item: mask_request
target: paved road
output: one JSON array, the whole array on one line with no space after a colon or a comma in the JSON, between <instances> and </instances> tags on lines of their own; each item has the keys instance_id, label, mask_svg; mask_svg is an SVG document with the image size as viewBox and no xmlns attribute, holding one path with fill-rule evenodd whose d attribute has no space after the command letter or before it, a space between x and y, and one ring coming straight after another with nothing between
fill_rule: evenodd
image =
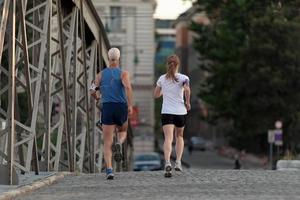
<instances>
[{"instance_id":1,"label":"paved road","mask_svg":"<svg viewBox=\"0 0 300 200\"><path fill-rule=\"evenodd\" d=\"M217 153L213 151L207 151L209 150L205 151L193 151L191 155L184 153L183 158L183 159L191 165L191 168L212 169L233 169L234 165L234 161L231 159L227 158L217 155Z\"/></svg>"},{"instance_id":2,"label":"paved road","mask_svg":"<svg viewBox=\"0 0 300 200\"><path fill-rule=\"evenodd\" d=\"M110 181L105 180L103 174L73 176L67 177L62 181L47 188L41 189L30 196L18 198L18 200L99 200L105 200L109 199L116 200L122 199L135 200L154 200L158 199L175 200L195 199L212 200L226 199L233 200L277 200L287 199L289 200L300 199L300 172L294 172L270 171L258 170L248 171L242 170L238 171L234 170L187 170L183 173L177 174L173 177L168 179L163 177L161 171L155 172L133 172L117 174L116 180Z\"/></svg>"},{"instance_id":3,"label":"paved road","mask_svg":"<svg viewBox=\"0 0 300 200\"><path fill-rule=\"evenodd\" d=\"M191 168L210 169L233 169L234 167L234 160L219 155L214 151L206 150L208 151L193 151L191 155L190 156L186 150L185 151L183 156L183 160L190 164ZM262 167L258 164L243 161L241 164L243 169L261 169Z\"/></svg>"},{"instance_id":4,"label":"paved road","mask_svg":"<svg viewBox=\"0 0 300 200\"><path fill-rule=\"evenodd\" d=\"M226 158L219 155L214 150L198 151L198 150L193 151L191 155L188 152L187 147L185 147L182 158L183 162L188 164L191 168L200 169L233 169L234 167L234 160L232 159ZM254 166L248 163L242 163L244 164L243 169L256 169L260 167L254 165ZM175 145L173 145L172 152L172 158L175 159L176 157L175 149ZM161 150L163 147L162 141L160 145L160 146ZM161 152L163 153L162 149Z\"/></svg>"}]
</instances>

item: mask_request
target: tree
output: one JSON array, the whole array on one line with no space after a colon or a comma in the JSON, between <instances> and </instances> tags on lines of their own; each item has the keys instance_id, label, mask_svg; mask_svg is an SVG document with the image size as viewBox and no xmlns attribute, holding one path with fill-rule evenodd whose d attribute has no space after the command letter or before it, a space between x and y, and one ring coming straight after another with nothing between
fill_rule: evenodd
<instances>
[{"instance_id":1,"label":"tree","mask_svg":"<svg viewBox=\"0 0 300 200\"><path fill-rule=\"evenodd\" d=\"M286 142L291 145L294 133L298 130L299 113L300 109L299 105L300 97L297 92L300 88L300 62L299 57L300 39L299 35L300 29L299 13L298 9L300 1L285 1L283 2L262 0L258 1L252 0L245 1L241 0L199 0L198 2L211 20L211 24L207 26L193 24L192 29L201 36L195 41L195 47L201 55L201 59L209 60L209 65L201 66L204 70L209 71L211 75L202 86L201 97L212 106L217 114L213 116L212 121L223 118L233 121L233 130L229 135L232 142L237 147L255 150L263 148L266 144L266 131L274 127L274 122L279 119L283 121Z\"/></svg>"}]
</instances>

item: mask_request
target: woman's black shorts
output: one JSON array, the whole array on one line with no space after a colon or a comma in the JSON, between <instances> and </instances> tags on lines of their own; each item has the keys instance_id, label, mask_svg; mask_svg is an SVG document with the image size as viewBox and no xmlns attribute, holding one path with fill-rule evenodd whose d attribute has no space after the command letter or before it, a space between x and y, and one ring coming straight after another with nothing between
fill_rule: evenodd
<instances>
[{"instance_id":1,"label":"woman's black shorts","mask_svg":"<svg viewBox=\"0 0 300 200\"><path fill-rule=\"evenodd\" d=\"M186 115L182 115L166 114L162 114L161 117L162 126L169 124L171 124L175 125L175 127L181 128L185 126L186 122L187 113Z\"/></svg>"}]
</instances>

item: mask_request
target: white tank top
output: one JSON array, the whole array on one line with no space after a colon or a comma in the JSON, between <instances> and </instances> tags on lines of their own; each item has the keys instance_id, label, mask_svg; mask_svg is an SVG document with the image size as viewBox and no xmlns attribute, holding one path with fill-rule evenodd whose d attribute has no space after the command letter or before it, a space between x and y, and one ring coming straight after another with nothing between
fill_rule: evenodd
<instances>
[{"instance_id":1,"label":"white tank top","mask_svg":"<svg viewBox=\"0 0 300 200\"><path fill-rule=\"evenodd\" d=\"M161 87L162 91L163 99L162 111L160 113L165 114L183 115L187 114L187 111L184 102L184 97L183 99L184 93L184 89L183 87L185 83L189 84L189 80L188 76L178 73L177 72L176 77L178 81L173 81L170 79L166 79L166 74L165 74L161 76L160 77L157 82L157 86Z\"/></svg>"}]
</instances>

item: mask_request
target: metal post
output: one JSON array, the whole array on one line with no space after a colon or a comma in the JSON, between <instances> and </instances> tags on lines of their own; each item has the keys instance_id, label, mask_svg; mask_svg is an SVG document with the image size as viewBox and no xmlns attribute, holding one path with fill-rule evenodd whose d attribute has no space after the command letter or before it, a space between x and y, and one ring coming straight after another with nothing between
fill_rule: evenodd
<instances>
[{"instance_id":1,"label":"metal post","mask_svg":"<svg viewBox=\"0 0 300 200\"><path fill-rule=\"evenodd\" d=\"M77 60L78 53L77 52L77 47L78 29L78 14L77 9L73 12L75 12L75 20L74 33L73 52L73 105L72 109L73 113L72 122L72 130L73 128L72 135L72 142L74 155L73 160L74 158L74 167L76 171L77 162L76 161L76 148L77 126L77 103Z\"/></svg>"},{"instance_id":2,"label":"metal post","mask_svg":"<svg viewBox=\"0 0 300 200\"><path fill-rule=\"evenodd\" d=\"M273 167L273 143L270 143L270 149L269 156L270 168L272 171Z\"/></svg>"},{"instance_id":3,"label":"metal post","mask_svg":"<svg viewBox=\"0 0 300 200\"><path fill-rule=\"evenodd\" d=\"M47 166L47 171L53 170L50 164L51 157L50 153L51 153L51 115L52 101L50 100L51 96L51 84L52 86L51 77L51 32L52 6L52 0L48 0L49 12L49 13L48 20L47 41L47 48L46 71L46 120L46 150L45 148L46 153L45 160L46 158Z\"/></svg>"},{"instance_id":4,"label":"metal post","mask_svg":"<svg viewBox=\"0 0 300 200\"><path fill-rule=\"evenodd\" d=\"M280 149L278 148L280 148L278 144L277 146L277 162L279 160L280 156Z\"/></svg>"},{"instance_id":5,"label":"metal post","mask_svg":"<svg viewBox=\"0 0 300 200\"><path fill-rule=\"evenodd\" d=\"M28 101L28 110L29 108L28 117L30 123L32 119L33 104L32 97L31 83L30 80L31 80L30 73L29 61L28 48L27 40L26 27L25 21L24 6L24 2L21 0L18 4L19 13L19 17L21 24L21 31L23 47L22 48L24 55L23 54L25 67L26 88L26 89ZM36 135L34 133L35 137L33 140L33 147L32 151L33 157L33 166L35 170L35 174L38 174L39 170L38 163L38 157Z\"/></svg>"},{"instance_id":6,"label":"metal post","mask_svg":"<svg viewBox=\"0 0 300 200\"><path fill-rule=\"evenodd\" d=\"M17 95L17 91L15 87L15 92L16 96L15 101L15 119L20 121L20 117L19 102ZM24 166L25 165L24 154L23 148L20 144L17 149L18 154L19 158L19 163ZM15 141L21 141L22 139L22 129L18 127L15 127L15 133L16 131L15 138L16 136ZM21 169L21 174L25 174L25 171ZM17 86L17 81L16 84Z\"/></svg>"},{"instance_id":7,"label":"metal post","mask_svg":"<svg viewBox=\"0 0 300 200\"><path fill-rule=\"evenodd\" d=\"M64 37L63 32L63 21L61 5L61 0L57 0L57 4L58 24L59 35L60 53L60 58L63 71L63 88L64 94L65 114L65 131L67 143L68 154L68 158L69 170L73 172L73 154L71 145L70 132L70 127L69 125L70 121L69 102L68 86L67 82L67 78L65 62L64 44L63 37Z\"/></svg>"},{"instance_id":8,"label":"metal post","mask_svg":"<svg viewBox=\"0 0 300 200\"><path fill-rule=\"evenodd\" d=\"M14 119L15 109L15 37L16 35L15 22L16 0L11 0L11 2L9 12L9 31L8 29L9 35L9 43L8 41L9 49L9 100L8 131L8 137L9 141L8 150L8 161L10 169L9 174L10 180L10 184L13 184L13 179L14 179L13 175L14 169L14 159L15 150L14 152L15 140L15 123Z\"/></svg>"},{"instance_id":9,"label":"metal post","mask_svg":"<svg viewBox=\"0 0 300 200\"><path fill-rule=\"evenodd\" d=\"M4 0L3 7L1 22L0 27L0 64L1 64L3 49L3 47L5 35L7 23L8 14L10 9L9 10L10 6L10 2L12 1L8 0Z\"/></svg>"},{"instance_id":10,"label":"metal post","mask_svg":"<svg viewBox=\"0 0 300 200\"><path fill-rule=\"evenodd\" d=\"M97 150L98 158L98 162L97 164L98 170L100 173L102 168L103 152L103 145L102 143L103 139L103 135L101 130L99 130L97 140L98 140L97 142L98 146ZM104 60L102 56L103 50L102 52L102 47L103 39L101 35L99 37L98 51L98 52L99 68L97 69L95 69L95 76L98 70L100 71L104 68L103 63ZM100 116L100 114L101 110L97 108L99 111L98 116Z\"/></svg>"},{"instance_id":11,"label":"metal post","mask_svg":"<svg viewBox=\"0 0 300 200\"><path fill-rule=\"evenodd\" d=\"M90 128L90 124L89 105L89 96L88 89L87 84L88 86L87 77L87 72L86 55L86 51L85 32L85 27L83 13L83 0L81 0L80 3L80 14L81 32L82 48L82 52L83 68L84 72L85 98L86 119L87 127L86 129L87 133L86 135L87 139L87 146L86 146L89 158L89 168L90 172L91 172L95 171L92 169L94 168L92 162L94 154L93 156L91 153L91 142L90 135L91 133Z\"/></svg>"},{"instance_id":12,"label":"metal post","mask_svg":"<svg viewBox=\"0 0 300 200\"><path fill-rule=\"evenodd\" d=\"M29 103L29 110L32 111L32 107L33 105L32 100L32 96L30 80L30 76L29 61L29 57L27 49L28 49L27 38L26 29L25 18L24 11L23 13L24 7L23 2L24 1L20 0L19 4L18 2L19 16L21 24L21 29L22 41L23 45L24 61L26 69L25 70L25 75L27 88L27 92ZM29 118L31 119L32 112L29 113Z\"/></svg>"}]
</instances>

